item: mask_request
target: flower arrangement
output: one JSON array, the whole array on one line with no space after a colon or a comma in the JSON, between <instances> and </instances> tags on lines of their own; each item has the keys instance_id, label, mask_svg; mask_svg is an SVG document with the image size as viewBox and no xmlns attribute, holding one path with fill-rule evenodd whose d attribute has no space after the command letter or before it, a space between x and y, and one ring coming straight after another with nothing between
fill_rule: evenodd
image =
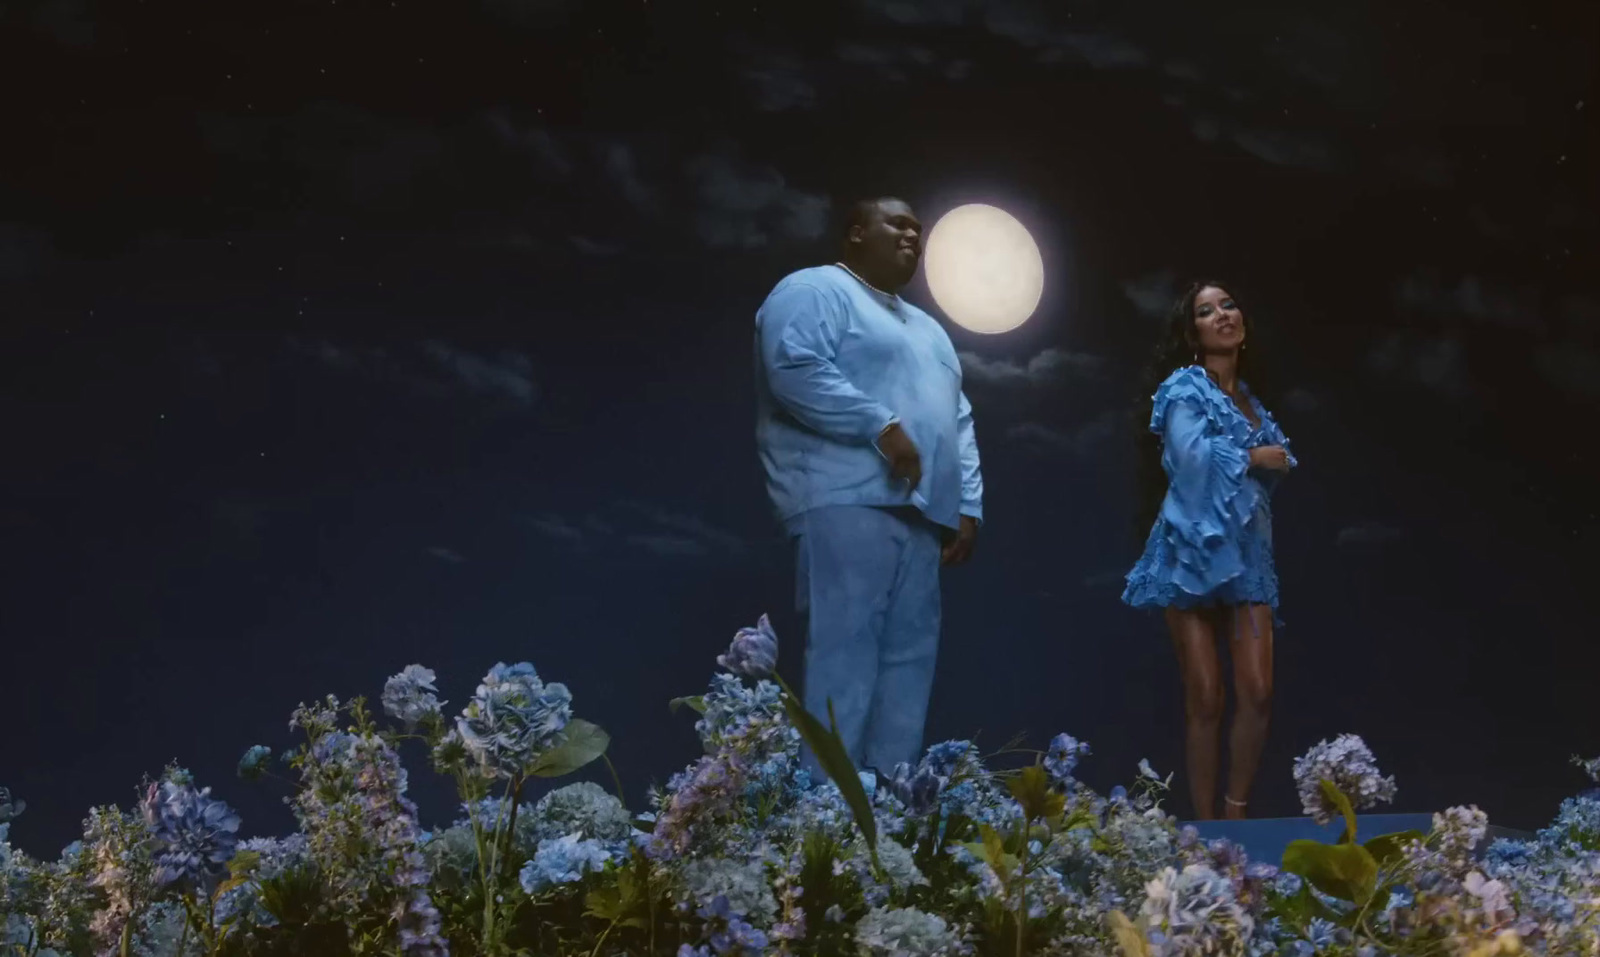
<instances>
[{"instance_id":1,"label":"flower arrangement","mask_svg":"<svg viewBox=\"0 0 1600 957\"><path fill-rule=\"evenodd\" d=\"M970 740L936 743L917 761L875 776L856 773L830 721L808 713L774 671L779 643L766 618L736 634L706 692L670 703L693 711L703 754L631 813L617 795L589 780L557 786L529 801L528 786L605 761L607 733L574 714L572 692L523 663L494 665L458 714L446 716L432 670L413 664L386 682L380 704L394 725L382 728L362 698L301 704L289 723L305 740L277 759L293 772L290 804L300 829L287 837L240 839L238 814L179 766L140 786L132 809L92 808L82 836L51 862L11 849L7 830L26 805L0 788L0 952L8 956L217 957L296 955L727 957L733 955L904 957L1190 957L1600 955L1600 798L1594 791L1566 800L1553 823L1530 840L1485 843L1487 816L1471 806L1436 813L1431 830L1357 838L1355 812L1396 794L1362 739L1348 734L1312 747L1293 767L1305 812L1319 822L1344 820L1337 842L1295 841L1277 863L1253 861L1227 840L1204 841L1161 808L1170 782L1142 761L1131 785L1101 797L1073 777L1089 746L1063 733L1037 753L1012 744L986 756ZM401 749L423 747L436 771L455 779L461 814L447 826L425 830L409 797ZM238 763L242 780L273 778L271 749L257 744ZM813 781L799 762L803 746L815 753L826 779ZM1574 762L1600 782L1600 760Z\"/></svg>"}]
</instances>

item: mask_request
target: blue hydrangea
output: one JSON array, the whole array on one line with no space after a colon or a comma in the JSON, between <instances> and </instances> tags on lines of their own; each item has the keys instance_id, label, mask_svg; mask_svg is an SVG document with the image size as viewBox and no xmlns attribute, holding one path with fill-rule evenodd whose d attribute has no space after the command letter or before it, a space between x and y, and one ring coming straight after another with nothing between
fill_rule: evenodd
<instances>
[{"instance_id":1,"label":"blue hydrangea","mask_svg":"<svg viewBox=\"0 0 1600 957\"><path fill-rule=\"evenodd\" d=\"M571 694L563 684L542 682L531 664L524 662L508 666L499 662L488 672L455 725L461 744L483 772L497 778L510 778L526 771L539 755L556 745L571 716Z\"/></svg>"},{"instance_id":2,"label":"blue hydrangea","mask_svg":"<svg viewBox=\"0 0 1600 957\"><path fill-rule=\"evenodd\" d=\"M731 674L720 674L713 677L711 689L704 697L705 710L695 726L707 754L730 749L746 755L760 756L783 751L799 751L800 733L789 723L780 688L772 682L759 681L752 688Z\"/></svg>"},{"instance_id":3,"label":"blue hydrangea","mask_svg":"<svg viewBox=\"0 0 1600 957\"><path fill-rule=\"evenodd\" d=\"M858 923L855 932L855 939L861 953L867 957L952 957L965 951L963 943L942 917L912 908L879 908L871 909Z\"/></svg>"},{"instance_id":4,"label":"blue hydrangea","mask_svg":"<svg viewBox=\"0 0 1600 957\"><path fill-rule=\"evenodd\" d=\"M1146 895L1140 914L1145 923L1153 957L1198 957L1205 954L1239 953L1252 936L1253 920L1235 897L1232 883L1207 865L1192 864L1179 871L1171 867L1165 868L1147 884Z\"/></svg>"},{"instance_id":5,"label":"blue hydrangea","mask_svg":"<svg viewBox=\"0 0 1600 957\"><path fill-rule=\"evenodd\" d=\"M599 841L584 838L577 832L541 844L519 874L519 880L524 891L531 895L538 894L551 888L578 882L587 874L600 872L612 858L610 851Z\"/></svg>"},{"instance_id":6,"label":"blue hydrangea","mask_svg":"<svg viewBox=\"0 0 1600 957\"><path fill-rule=\"evenodd\" d=\"M21 814L26 809L26 802L18 798L14 798L6 787L0 787L0 825L13 820Z\"/></svg>"},{"instance_id":7,"label":"blue hydrangea","mask_svg":"<svg viewBox=\"0 0 1600 957\"><path fill-rule=\"evenodd\" d=\"M202 885L219 875L222 868L235 852L240 818L226 803L210 797L209 787L197 791L192 784L178 784L168 780L148 786L141 809L154 841L156 870L154 879L158 886L180 883Z\"/></svg>"},{"instance_id":8,"label":"blue hydrangea","mask_svg":"<svg viewBox=\"0 0 1600 957\"><path fill-rule=\"evenodd\" d=\"M519 831L526 819L531 835L538 841L545 841L573 833L607 844L627 842L633 831L632 819L618 797L596 784L586 781L571 784L548 792L530 809L519 810Z\"/></svg>"},{"instance_id":9,"label":"blue hydrangea","mask_svg":"<svg viewBox=\"0 0 1600 957\"><path fill-rule=\"evenodd\" d=\"M1072 776L1080 759L1091 754L1090 745L1062 732L1051 740L1043 764L1051 779L1059 786L1065 786L1072 781Z\"/></svg>"},{"instance_id":10,"label":"blue hydrangea","mask_svg":"<svg viewBox=\"0 0 1600 957\"><path fill-rule=\"evenodd\" d=\"M265 771L272 754L270 747L262 745L255 745L250 748L242 755L237 767L237 773L240 778L246 780L254 780L259 778Z\"/></svg>"},{"instance_id":11,"label":"blue hydrangea","mask_svg":"<svg viewBox=\"0 0 1600 957\"><path fill-rule=\"evenodd\" d=\"M415 726L427 717L438 714L443 703L436 697L435 672L418 664L411 664L387 680L381 698L381 702L385 712L410 728Z\"/></svg>"}]
</instances>

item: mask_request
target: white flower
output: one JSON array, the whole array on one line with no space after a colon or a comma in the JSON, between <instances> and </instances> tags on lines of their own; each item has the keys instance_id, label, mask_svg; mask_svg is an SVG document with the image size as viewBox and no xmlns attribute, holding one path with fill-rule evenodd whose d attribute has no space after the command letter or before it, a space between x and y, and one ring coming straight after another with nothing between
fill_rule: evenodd
<instances>
[{"instance_id":1,"label":"white flower","mask_svg":"<svg viewBox=\"0 0 1600 957\"><path fill-rule=\"evenodd\" d=\"M427 716L438 714L442 703L436 696L435 672L419 664L411 664L387 680L380 700L385 712L412 728Z\"/></svg>"},{"instance_id":2,"label":"white flower","mask_svg":"<svg viewBox=\"0 0 1600 957\"><path fill-rule=\"evenodd\" d=\"M1473 870L1462 883L1466 891L1478 899L1485 916L1491 924L1497 924L1501 922L1502 917L1514 916L1506 886L1500 880L1487 880L1482 873Z\"/></svg>"},{"instance_id":3,"label":"white flower","mask_svg":"<svg viewBox=\"0 0 1600 957\"><path fill-rule=\"evenodd\" d=\"M943 918L912 908L873 908L856 925L856 940L861 957L951 957L966 953L963 943Z\"/></svg>"},{"instance_id":4,"label":"white flower","mask_svg":"<svg viewBox=\"0 0 1600 957\"><path fill-rule=\"evenodd\" d=\"M1205 864L1190 864L1181 871L1168 867L1146 885L1146 898L1139 913L1148 931L1153 957L1188 957L1192 955L1241 953L1253 932L1253 920L1235 898L1232 882Z\"/></svg>"}]
</instances>

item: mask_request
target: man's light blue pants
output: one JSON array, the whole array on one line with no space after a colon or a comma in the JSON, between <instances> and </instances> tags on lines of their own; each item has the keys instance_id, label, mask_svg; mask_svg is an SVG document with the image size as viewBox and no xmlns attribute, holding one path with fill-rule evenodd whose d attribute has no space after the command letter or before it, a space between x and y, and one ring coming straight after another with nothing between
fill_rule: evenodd
<instances>
[{"instance_id":1,"label":"man's light blue pants","mask_svg":"<svg viewBox=\"0 0 1600 957\"><path fill-rule=\"evenodd\" d=\"M807 640L803 689L805 708L826 725L830 699L840 735L857 769L870 768L886 773L901 761L914 763L919 758L938 651L941 615L940 577L941 529L914 511L861 506L828 506L804 512L796 524L797 609L806 624ZM808 747L803 753L803 763L817 783L825 779Z\"/></svg>"}]
</instances>

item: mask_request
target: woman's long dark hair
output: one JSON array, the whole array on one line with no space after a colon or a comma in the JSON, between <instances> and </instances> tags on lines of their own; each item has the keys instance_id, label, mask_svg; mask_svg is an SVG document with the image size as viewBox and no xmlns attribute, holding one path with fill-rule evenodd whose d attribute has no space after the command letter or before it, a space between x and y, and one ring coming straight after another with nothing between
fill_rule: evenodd
<instances>
[{"instance_id":1,"label":"woman's long dark hair","mask_svg":"<svg viewBox=\"0 0 1600 957\"><path fill-rule=\"evenodd\" d=\"M1249 314L1230 285L1218 280L1205 279L1191 283L1174 304L1162 336L1141 381L1141 391L1134 408L1133 423L1138 450L1138 500L1136 514L1136 533L1142 545L1156 519L1167 490L1167 479L1161 464L1161 439L1149 430L1154 395L1161 383L1176 370L1197 363L1198 338L1195 329L1194 304L1199 292L1208 287L1226 290L1240 310L1250 348L1239 353L1239 378L1257 392L1252 373L1260 363L1259 343L1249 336L1252 326Z\"/></svg>"}]
</instances>

